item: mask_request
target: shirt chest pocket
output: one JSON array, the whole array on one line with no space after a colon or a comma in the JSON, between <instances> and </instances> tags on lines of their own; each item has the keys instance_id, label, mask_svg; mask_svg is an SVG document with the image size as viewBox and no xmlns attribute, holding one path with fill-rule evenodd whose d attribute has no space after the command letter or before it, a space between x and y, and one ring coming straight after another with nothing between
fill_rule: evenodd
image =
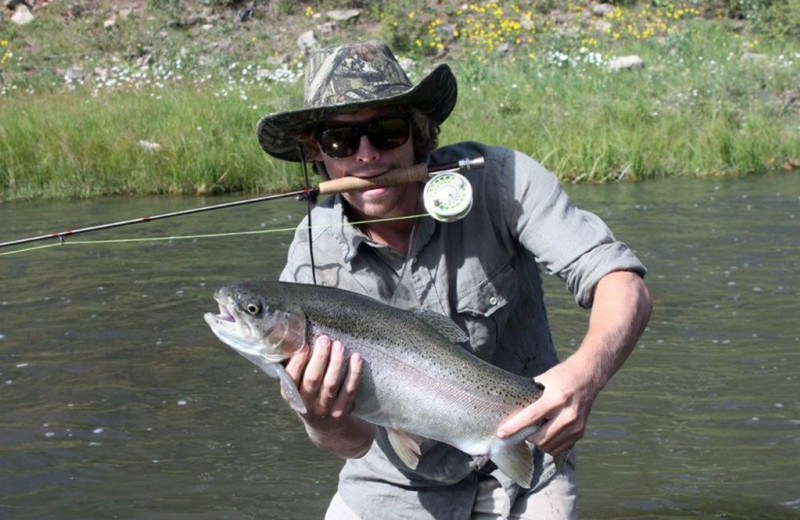
<instances>
[{"instance_id":1,"label":"shirt chest pocket","mask_svg":"<svg viewBox=\"0 0 800 520\"><path fill-rule=\"evenodd\" d=\"M452 305L455 310L454 320L470 335L470 349L484 360L491 361L495 352L498 338L503 332L509 313L509 305L514 299L519 284L515 272L509 264L504 264L488 274L479 266L469 269L468 263L457 273Z\"/></svg>"}]
</instances>

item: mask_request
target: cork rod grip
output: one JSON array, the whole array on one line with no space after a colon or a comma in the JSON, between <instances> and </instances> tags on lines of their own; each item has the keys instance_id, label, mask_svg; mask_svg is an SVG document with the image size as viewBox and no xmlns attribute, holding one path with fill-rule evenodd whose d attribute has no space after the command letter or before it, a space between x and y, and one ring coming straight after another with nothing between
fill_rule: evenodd
<instances>
[{"instance_id":1,"label":"cork rod grip","mask_svg":"<svg viewBox=\"0 0 800 520\"><path fill-rule=\"evenodd\" d=\"M348 191L361 191L378 187L382 187L415 182L423 182L428 180L429 176L429 172L428 165L424 163L405 168L392 169L377 177L369 178L361 178L350 176L332 180L321 182L318 186L319 193L323 195L334 193L340 193Z\"/></svg>"}]
</instances>

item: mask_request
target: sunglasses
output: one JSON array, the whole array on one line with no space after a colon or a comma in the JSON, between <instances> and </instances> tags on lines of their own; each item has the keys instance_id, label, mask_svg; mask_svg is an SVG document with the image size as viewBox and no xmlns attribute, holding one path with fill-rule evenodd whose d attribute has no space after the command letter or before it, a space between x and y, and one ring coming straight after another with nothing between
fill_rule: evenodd
<instances>
[{"instance_id":1,"label":"sunglasses","mask_svg":"<svg viewBox=\"0 0 800 520\"><path fill-rule=\"evenodd\" d=\"M339 126L321 129L314 135L324 153L331 157L338 158L343 158L351 156L358 150L362 136L366 135L372 145L379 150L390 150L400 147L408 141L410 133L410 123L407 117L394 116L374 120L362 123L344 126Z\"/></svg>"}]
</instances>

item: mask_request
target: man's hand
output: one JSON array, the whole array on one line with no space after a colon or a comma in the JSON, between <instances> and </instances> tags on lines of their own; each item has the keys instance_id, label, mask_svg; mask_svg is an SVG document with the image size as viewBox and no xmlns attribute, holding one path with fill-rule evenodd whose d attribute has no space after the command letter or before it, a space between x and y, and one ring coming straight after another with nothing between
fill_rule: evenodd
<instances>
[{"instance_id":1,"label":"man's hand","mask_svg":"<svg viewBox=\"0 0 800 520\"><path fill-rule=\"evenodd\" d=\"M361 374L362 366L361 356L357 353L346 359L343 345L338 341L332 341L327 335L316 337L313 348L304 350L289 359L286 368L287 373L293 379L308 410L307 419L320 418L340 419L352 411Z\"/></svg>"},{"instance_id":2,"label":"man's hand","mask_svg":"<svg viewBox=\"0 0 800 520\"><path fill-rule=\"evenodd\" d=\"M573 446L584 434L590 411L596 396L627 359L639 338L649 318L652 306L649 294L643 280L638 274L624 271L608 273L596 285L588 332L579 348L568 359L537 377L536 381L544 385L545 389L540 399L525 408L499 426L497 435L502 438L510 436L532 424L541 424L540 428L527 439L551 455L555 455Z\"/></svg>"},{"instance_id":3,"label":"man's hand","mask_svg":"<svg viewBox=\"0 0 800 520\"><path fill-rule=\"evenodd\" d=\"M345 458L356 458L364 455L374 439L374 427L351 414L354 408L357 391L361 377L363 362L361 356L356 353L347 358L342 344L338 341L332 341L327 335L316 337L312 348L306 348L290 358L285 368L287 373L295 383L308 411L301 417L311 440L319 446L329 449L339 456Z\"/></svg>"},{"instance_id":4,"label":"man's hand","mask_svg":"<svg viewBox=\"0 0 800 520\"><path fill-rule=\"evenodd\" d=\"M556 366L536 377L536 382L544 386L544 392L539 399L503 423L498 431L498 436L503 437L509 436L531 424L541 423L539 429L528 437L529 441L545 452L555 455L572 447L584 434L590 410L596 394L586 390L592 386L587 382L587 374L581 374L581 367L573 367L566 362Z\"/></svg>"}]
</instances>

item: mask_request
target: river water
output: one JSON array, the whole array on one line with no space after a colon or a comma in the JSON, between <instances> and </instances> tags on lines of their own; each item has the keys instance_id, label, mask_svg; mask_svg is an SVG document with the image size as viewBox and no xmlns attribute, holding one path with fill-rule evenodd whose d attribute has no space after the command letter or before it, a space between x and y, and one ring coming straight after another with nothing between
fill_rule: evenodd
<instances>
[{"instance_id":1,"label":"river water","mask_svg":"<svg viewBox=\"0 0 800 520\"><path fill-rule=\"evenodd\" d=\"M294 227L305 211L300 202L283 200L72 237L66 244L0 257L0 519L319 519L335 487L339 460L311 446L298 420L278 396L277 384L212 336L201 315L214 309L213 288L234 279L277 277ZM634 355L596 401L586 436L578 446L581 519L800 518L800 179L794 174L719 180L677 180L606 186L568 186L574 201L602 216L645 262L656 310ZM0 241L221 202L199 199L167 197L0 204ZM576 347L588 315L575 307L558 280L548 280L548 299L554 335L564 356ZM240 236L198 237L194 235L260 231ZM108 243L111 239L144 240Z\"/></svg>"}]
</instances>

